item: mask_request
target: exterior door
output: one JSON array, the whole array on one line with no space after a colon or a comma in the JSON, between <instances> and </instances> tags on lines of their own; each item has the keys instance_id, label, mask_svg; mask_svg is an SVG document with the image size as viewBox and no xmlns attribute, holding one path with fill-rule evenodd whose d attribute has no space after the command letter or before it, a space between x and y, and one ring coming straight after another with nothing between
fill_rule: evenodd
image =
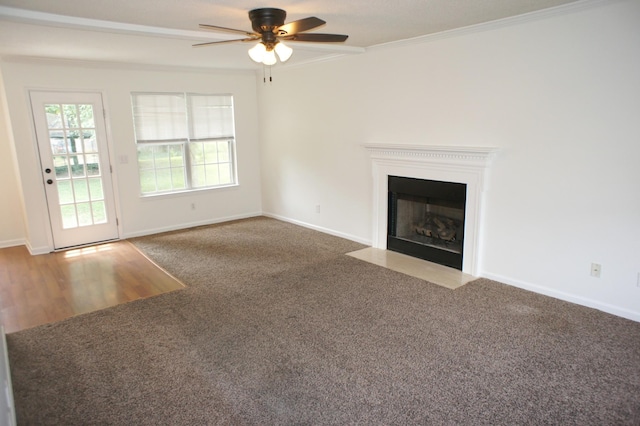
<instances>
[{"instance_id":1,"label":"exterior door","mask_svg":"<svg viewBox=\"0 0 640 426\"><path fill-rule=\"evenodd\" d=\"M30 96L39 150L42 176L46 194L50 223L55 249L89 244L118 238L118 232L104 117L101 94L95 93L45 92L31 91Z\"/></svg>"}]
</instances>

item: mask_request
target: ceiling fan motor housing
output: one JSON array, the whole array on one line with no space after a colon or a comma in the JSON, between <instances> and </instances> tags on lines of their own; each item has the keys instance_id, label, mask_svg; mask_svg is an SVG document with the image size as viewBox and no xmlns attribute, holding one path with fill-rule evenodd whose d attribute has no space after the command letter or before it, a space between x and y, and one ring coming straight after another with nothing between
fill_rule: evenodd
<instances>
[{"instance_id":1,"label":"ceiling fan motor housing","mask_svg":"<svg viewBox=\"0 0 640 426\"><path fill-rule=\"evenodd\" d=\"M273 30L283 25L286 18L286 12L283 10L275 8L261 8L252 10L249 13L249 17L252 23L252 27L254 31L261 34L267 33L273 33Z\"/></svg>"}]
</instances>

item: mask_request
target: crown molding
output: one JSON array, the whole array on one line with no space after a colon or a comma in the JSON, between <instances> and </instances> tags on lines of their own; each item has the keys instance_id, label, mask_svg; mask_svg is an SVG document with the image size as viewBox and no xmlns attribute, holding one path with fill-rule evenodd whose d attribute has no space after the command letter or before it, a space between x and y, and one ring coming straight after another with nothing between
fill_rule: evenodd
<instances>
[{"instance_id":1,"label":"crown molding","mask_svg":"<svg viewBox=\"0 0 640 426\"><path fill-rule=\"evenodd\" d=\"M92 68L121 70L142 71L171 72L200 73L224 75L252 74L256 72L254 69L238 68L203 67L189 66L182 66L151 64L131 63L108 61L72 59L52 58L29 56L5 55L0 57L0 62L10 63L27 64L67 67Z\"/></svg>"},{"instance_id":2,"label":"crown molding","mask_svg":"<svg viewBox=\"0 0 640 426\"><path fill-rule=\"evenodd\" d=\"M514 16L499 19L491 21L454 29L425 35L403 40L380 44L368 47L366 51L373 51L427 43L445 39L453 38L475 33L484 32L548 18L551 17L564 15L605 5L617 2L636 1L634 0L580 0L575 2Z\"/></svg>"}]
</instances>

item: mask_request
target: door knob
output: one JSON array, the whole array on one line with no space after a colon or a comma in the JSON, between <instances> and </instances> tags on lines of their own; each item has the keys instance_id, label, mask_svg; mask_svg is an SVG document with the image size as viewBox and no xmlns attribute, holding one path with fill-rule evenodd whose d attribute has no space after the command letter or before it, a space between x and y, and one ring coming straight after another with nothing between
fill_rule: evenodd
<instances>
[{"instance_id":1,"label":"door knob","mask_svg":"<svg viewBox=\"0 0 640 426\"><path fill-rule=\"evenodd\" d=\"M53 180L52 179L48 179L46 182L46 183L51 185L53 182Z\"/></svg>"},{"instance_id":2,"label":"door knob","mask_svg":"<svg viewBox=\"0 0 640 426\"><path fill-rule=\"evenodd\" d=\"M51 173L51 169L50 168L46 168L45 171L47 174L50 173Z\"/></svg>"}]
</instances>

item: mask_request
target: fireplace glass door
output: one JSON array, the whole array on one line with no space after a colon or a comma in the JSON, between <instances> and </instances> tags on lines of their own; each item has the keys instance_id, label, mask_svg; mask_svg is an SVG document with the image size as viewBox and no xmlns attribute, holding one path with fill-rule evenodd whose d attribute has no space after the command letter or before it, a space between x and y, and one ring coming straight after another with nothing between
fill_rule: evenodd
<instances>
[{"instance_id":1,"label":"fireplace glass door","mask_svg":"<svg viewBox=\"0 0 640 426\"><path fill-rule=\"evenodd\" d=\"M462 270L466 190L465 184L389 176L389 211L387 248L396 251Z\"/></svg>"}]
</instances>

